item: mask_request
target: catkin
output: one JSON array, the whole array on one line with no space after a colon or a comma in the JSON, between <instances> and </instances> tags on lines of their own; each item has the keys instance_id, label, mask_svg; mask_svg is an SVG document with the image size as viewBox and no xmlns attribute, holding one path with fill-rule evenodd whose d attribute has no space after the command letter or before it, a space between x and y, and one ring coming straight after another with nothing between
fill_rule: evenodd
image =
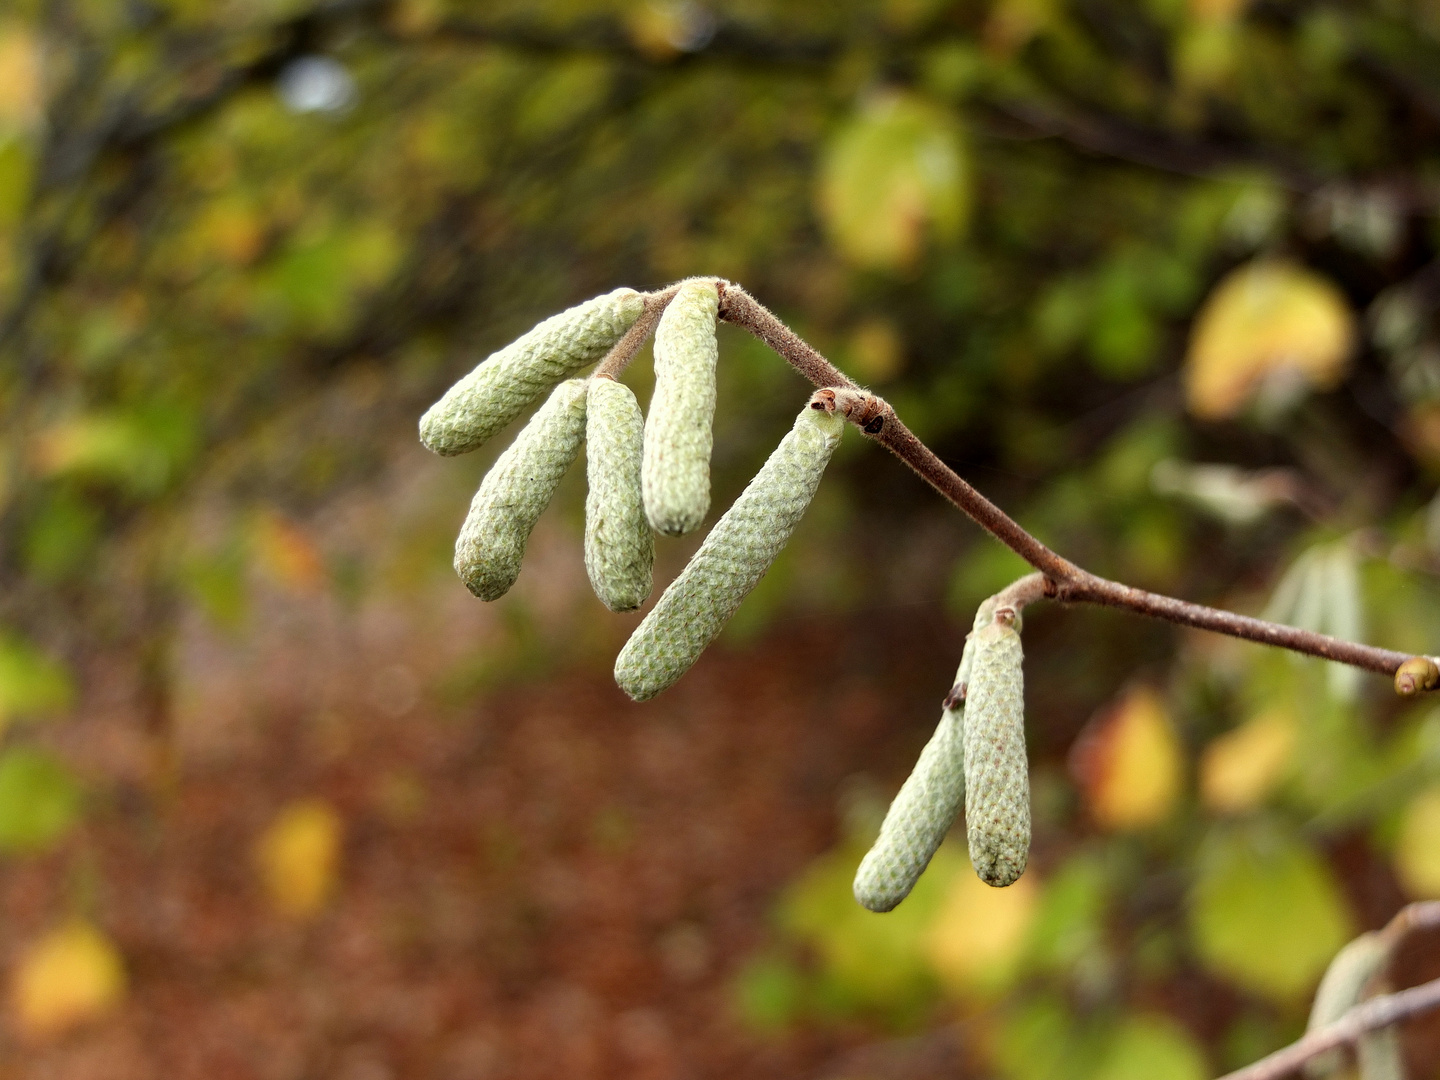
<instances>
[{"instance_id":1,"label":"catkin","mask_svg":"<svg viewBox=\"0 0 1440 1080\"><path fill-rule=\"evenodd\" d=\"M718 354L715 329L718 301L717 285L708 279L685 281L663 312L656 330L654 346L655 385L644 435L643 483L644 505L649 522L658 533L677 536L693 531L702 523L710 503L709 467L713 441L712 425L716 399L715 371Z\"/></svg>"},{"instance_id":2,"label":"catkin","mask_svg":"<svg viewBox=\"0 0 1440 1080\"><path fill-rule=\"evenodd\" d=\"M1314 996L1306 1030L1312 1032L1333 1023L1362 1000L1366 986L1388 963L1390 952L1387 939L1378 932L1367 932L1352 940L1337 953L1328 966ZM1344 1065L1340 1052L1329 1052L1313 1059L1306 1064L1305 1074L1314 1080L1331 1075ZM1372 1059L1370 1072L1361 1072L1368 1079L1372 1073L1387 1063L1390 1047L1383 1041L1373 1041L1369 1048L1358 1047Z\"/></svg>"},{"instance_id":3,"label":"catkin","mask_svg":"<svg viewBox=\"0 0 1440 1080\"><path fill-rule=\"evenodd\" d=\"M1023 651L1016 627L997 620L973 634L975 653L966 702L964 733L964 768L966 783L966 820L971 861L979 878L995 887L1009 886L1022 874L1027 861L1030 836L1029 786L1023 711Z\"/></svg>"},{"instance_id":4,"label":"catkin","mask_svg":"<svg viewBox=\"0 0 1440 1080\"><path fill-rule=\"evenodd\" d=\"M575 379L560 384L487 473L470 507L456 545L455 569L472 593L484 600L495 600L508 591L518 576L529 535L565 473L577 455L585 432L587 380Z\"/></svg>"},{"instance_id":5,"label":"catkin","mask_svg":"<svg viewBox=\"0 0 1440 1080\"><path fill-rule=\"evenodd\" d=\"M853 891L858 902L871 911L888 912L908 896L954 823L964 798L964 701L943 710L939 725L886 813L878 838L862 861L854 878ZM968 684L973 666L976 643L973 634L967 637L954 685ZM993 619L994 599L982 603L973 626L977 631Z\"/></svg>"},{"instance_id":6,"label":"catkin","mask_svg":"<svg viewBox=\"0 0 1440 1080\"><path fill-rule=\"evenodd\" d=\"M736 501L709 532L701 546L626 643L615 663L615 681L636 701L647 700L672 685L698 658L777 557L811 500L846 424L842 417L805 406L794 425Z\"/></svg>"},{"instance_id":7,"label":"catkin","mask_svg":"<svg viewBox=\"0 0 1440 1080\"><path fill-rule=\"evenodd\" d=\"M420 418L420 440L434 452L448 456L462 454L478 448L556 384L602 358L638 318L643 309L644 297L632 289L622 288L572 307L547 319L509 345L490 356L456 384Z\"/></svg>"},{"instance_id":8,"label":"catkin","mask_svg":"<svg viewBox=\"0 0 1440 1080\"><path fill-rule=\"evenodd\" d=\"M610 611L630 611L640 606L651 592L655 539L644 514L641 490L641 465L644 419L633 392L625 385L604 377L589 380L586 426L588 492L584 547L585 565L595 593Z\"/></svg>"}]
</instances>

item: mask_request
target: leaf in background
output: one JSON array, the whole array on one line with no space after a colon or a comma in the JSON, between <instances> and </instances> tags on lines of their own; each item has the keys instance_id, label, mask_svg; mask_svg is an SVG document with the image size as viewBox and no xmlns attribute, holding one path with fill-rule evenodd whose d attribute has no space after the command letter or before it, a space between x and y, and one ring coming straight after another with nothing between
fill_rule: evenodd
<instances>
[{"instance_id":1,"label":"leaf in background","mask_svg":"<svg viewBox=\"0 0 1440 1080\"><path fill-rule=\"evenodd\" d=\"M0 731L16 718L53 714L68 708L73 698L73 687L67 670L64 665L48 656L19 635L0 632Z\"/></svg>"},{"instance_id":2,"label":"leaf in background","mask_svg":"<svg viewBox=\"0 0 1440 1080\"><path fill-rule=\"evenodd\" d=\"M1193 326L1184 373L1187 400L1192 413L1207 420L1235 416L1258 391L1286 397L1306 388L1323 390L1335 387L1346 373L1355 335L1354 320L1344 297L1330 281L1300 266L1283 261L1259 260L1234 270L1217 285L1201 309Z\"/></svg>"},{"instance_id":3,"label":"leaf in background","mask_svg":"<svg viewBox=\"0 0 1440 1080\"><path fill-rule=\"evenodd\" d=\"M159 404L131 411L98 411L71 417L46 429L36 437L31 451L40 474L55 477L73 477L115 485L140 496L156 494L168 485L195 448L194 417L183 407Z\"/></svg>"},{"instance_id":4,"label":"leaf in background","mask_svg":"<svg viewBox=\"0 0 1440 1080\"><path fill-rule=\"evenodd\" d=\"M24 1037L35 1041L50 1038L113 1011L124 999L126 983L122 958L113 943L91 924L77 921L49 932L23 952L11 978L10 1001L18 1031Z\"/></svg>"},{"instance_id":5,"label":"leaf in background","mask_svg":"<svg viewBox=\"0 0 1440 1080\"><path fill-rule=\"evenodd\" d=\"M1104 936L1104 921L1110 875L1101 859L1079 853L1064 863L1046 884L1029 935L1029 960L1038 969L1068 975L1079 974L1083 977L1109 965Z\"/></svg>"},{"instance_id":6,"label":"leaf in background","mask_svg":"<svg viewBox=\"0 0 1440 1080\"><path fill-rule=\"evenodd\" d=\"M1164 1015L1146 1014L1127 1017L1113 1034L1098 1066L1088 1080L1205 1080L1210 1075L1202 1052L1193 1037L1175 1021Z\"/></svg>"},{"instance_id":7,"label":"leaf in background","mask_svg":"<svg viewBox=\"0 0 1440 1080\"><path fill-rule=\"evenodd\" d=\"M1234 813L1252 809L1261 804L1282 779L1292 759L1298 732L1298 724L1290 709L1278 706L1267 709L1236 728L1215 738L1205 747L1200 760L1200 794L1205 807L1220 813Z\"/></svg>"},{"instance_id":8,"label":"leaf in background","mask_svg":"<svg viewBox=\"0 0 1440 1080\"><path fill-rule=\"evenodd\" d=\"M1350 938L1352 921L1341 892L1327 865L1309 848L1294 839L1268 830L1245 832L1226 830L1213 833L1203 848L1190 900L1190 928L1197 955L1208 968L1249 991L1287 1003L1311 989L1336 951Z\"/></svg>"},{"instance_id":9,"label":"leaf in background","mask_svg":"<svg viewBox=\"0 0 1440 1080\"><path fill-rule=\"evenodd\" d=\"M1182 753L1162 700L1152 690L1142 687L1131 690L1095 717L1077 740L1071 754L1071 770L1080 786L1093 819L1103 828L1120 831L1149 828L1166 820L1181 794L1184 763Z\"/></svg>"},{"instance_id":10,"label":"leaf in background","mask_svg":"<svg viewBox=\"0 0 1440 1080\"><path fill-rule=\"evenodd\" d=\"M1407 894L1416 898L1431 899L1440 898L1440 786L1434 786L1423 791L1412 799L1404 811L1393 855L1397 875Z\"/></svg>"},{"instance_id":11,"label":"leaf in background","mask_svg":"<svg viewBox=\"0 0 1440 1080\"><path fill-rule=\"evenodd\" d=\"M283 916L295 919L309 918L321 910L334 890L338 880L343 824L337 812L324 800L313 798L292 802L280 812L258 839L255 850L256 861L265 893L274 909Z\"/></svg>"},{"instance_id":12,"label":"leaf in background","mask_svg":"<svg viewBox=\"0 0 1440 1080\"><path fill-rule=\"evenodd\" d=\"M984 884L976 874L961 872L952 879L940 909L924 936L924 950L945 988L960 997L987 997L1006 990L1017 974L1036 911L1037 894L1035 873L1026 874L1009 887L997 889Z\"/></svg>"},{"instance_id":13,"label":"leaf in background","mask_svg":"<svg viewBox=\"0 0 1440 1080\"><path fill-rule=\"evenodd\" d=\"M82 789L67 767L48 752L31 747L17 747L7 751L0 759L0 851L12 853L29 853L45 850L64 836L79 820L82 809Z\"/></svg>"},{"instance_id":14,"label":"leaf in background","mask_svg":"<svg viewBox=\"0 0 1440 1080\"><path fill-rule=\"evenodd\" d=\"M1329 543L1318 544L1303 551L1286 571L1277 585L1265 610L1265 619L1349 640L1360 640L1365 634L1357 555L1352 544L1342 539ZM1348 665L1329 663L1325 677L1331 694L1338 700L1349 702L1358 694L1360 671ZM1292 658L1298 663L1310 662L1298 656Z\"/></svg>"},{"instance_id":15,"label":"leaf in background","mask_svg":"<svg viewBox=\"0 0 1440 1080\"><path fill-rule=\"evenodd\" d=\"M967 163L956 123L949 113L917 98L889 92L873 99L833 137L821 163L818 198L821 215L834 244L849 261L864 267L901 270L918 260L928 228L942 241L957 238L968 214L970 193Z\"/></svg>"},{"instance_id":16,"label":"leaf in background","mask_svg":"<svg viewBox=\"0 0 1440 1080\"><path fill-rule=\"evenodd\" d=\"M322 588L327 578L327 570L323 554L307 532L273 511L263 509L256 512L251 525L250 538L252 550L257 564L270 578L290 591L299 594L316 592Z\"/></svg>"},{"instance_id":17,"label":"leaf in background","mask_svg":"<svg viewBox=\"0 0 1440 1080\"><path fill-rule=\"evenodd\" d=\"M815 950L837 1006L851 1010L866 1009L904 1018L933 995L933 978L926 954L926 934L941 909L952 881L968 868L968 860L943 846L906 900L893 911L877 916L856 903L851 886L865 847L851 842L817 859L786 890L779 903L779 923L787 933Z\"/></svg>"},{"instance_id":18,"label":"leaf in background","mask_svg":"<svg viewBox=\"0 0 1440 1080\"><path fill-rule=\"evenodd\" d=\"M35 34L18 22L0 23L0 134L7 128L27 128L41 121L44 104L42 81L42 51L40 42Z\"/></svg>"}]
</instances>

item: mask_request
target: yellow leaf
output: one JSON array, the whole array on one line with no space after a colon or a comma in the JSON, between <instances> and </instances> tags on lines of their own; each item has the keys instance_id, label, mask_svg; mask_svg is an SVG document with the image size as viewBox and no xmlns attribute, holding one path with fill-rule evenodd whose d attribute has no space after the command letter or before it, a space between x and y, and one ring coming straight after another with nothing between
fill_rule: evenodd
<instances>
[{"instance_id":1,"label":"yellow leaf","mask_svg":"<svg viewBox=\"0 0 1440 1080\"><path fill-rule=\"evenodd\" d=\"M291 803L268 826L257 842L255 855L263 886L273 908L286 917L301 919L314 915L323 907L333 890L338 876L343 825L337 812L322 799L307 799Z\"/></svg>"},{"instance_id":2,"label":"yellow leaf","mask_svg":"<svg viewBox=\"0 0 1440 1080\"><path fill-rule=\"evenodd\" d=\"M1259 260L1234 270L1218 284L1203 306L1194 324L1184 374L1187 400L1192 413L1213 420L1236 415L1257 390L1267 386L1283 391L1300 385L1323 390L1336 386L1345 375L1355 336L1353 316L1341 292L1326 279L1296 264L1277 260Z\"/></svg>"},{"instance_id":3,"label":"yellow leaf","mask_svg":"<svg viewBox=\"0 0 1440 1080\"><path fill-rule=\"evenodd\" d=\"M326 575L324 557L317 546L304 530L272 512L262 511L254 519L251 537L254 554L259 565L272 579L293 592L302 593L318 591L324 583Z\"/></svg>"},{"instance_id":4,"label":"yellow leaf","mask_svg":"<svg viewBox=\"0 0 1440 1080\"><path fill-rule=\"evenodd\" d=\"M967 165L957 126L948 112L913 97L892 93L876 97L836 134L822 160L818 195L819 207L829 234L842 255L859 266L895 269L907 267L920 257L927 229L943 240L958 236L968 211L969 187Z\"/></svg>"},{"instance_id":5,"label":"yellow leaf","mask_svg":"<svg viewBox=\"0 0 1440 1080\"><path fill-rule=\"evenodd\" d=\"M1093 818L1102 828L1120 831L1142 829L1165 821L1181 793L1183 762L1181 749L1161 699L1146 687L1128 691L1118 702L1092 720L1072 751L1071 764Z\"/></svg>"},{"instance_id":6,"label":"yellow leaf","mask_svg":"<svg viewBox=\"0 0 1440 1080\"><path fill-rule=\"evenodd\" d=\"M38 122L42 111L41 73L41 52L39 42L29 30L20 25L0 26L0 127L7 126L25 127Z\"/></svg>"},{"instance_id":7,"label":"yellow leaf","mask_svg":"<svg viewBox=\"0 0 1440 1080\"><path fill-rule=\"evenodd\" d=\"M1401 885L1409 895L1418 898L1440 898L1440 785L1423 791L1412 800L1404 814L1394 854L1395 866Z\"/></svg>"},{"instance_id":8,"label":"yellow leaf","mask_svg":"<svg viewBox=\"0 0 1440 1080\"><path fill-rule=\"evenodd\" d=\"M1284 774L1296 742L1297 726L1293 715L1284 708L1273 708L1258 715L1235 729L1212 740L1204 750L1200 763L1200 787L1202 800L1209 809L1223 813L1244 811L1259 805L1274 788Z\"/></svg>"},{"instance_id":9,"label":"yellow leaf","mask_svg":"<svg viewBox=\"0 0 1440 1080\"><path fill-rule=\"evenodd\" d=\"M1005 989L1016 974L1036 908L1036 877L1032 871L1005 889L990 888L973 873L960 873L953 878L937 916L926 933L924 947L928 960L945 986L958 996L988 996Z\"/></svg>"},{"instance_id":10,"label":"yellow leaf","mask_svg":"<svg viewBox=\"0 0 1440 1080\"><path fill-rule=\"evenodd\" d=\"M121 1003L126 989L122 959L114 945L94 927L84 922L75 922L51 931L24 951L11 979L11 1004L19 1032L28 1039L46 1039L106 1014Z\"/></svg>"}]
</instances>

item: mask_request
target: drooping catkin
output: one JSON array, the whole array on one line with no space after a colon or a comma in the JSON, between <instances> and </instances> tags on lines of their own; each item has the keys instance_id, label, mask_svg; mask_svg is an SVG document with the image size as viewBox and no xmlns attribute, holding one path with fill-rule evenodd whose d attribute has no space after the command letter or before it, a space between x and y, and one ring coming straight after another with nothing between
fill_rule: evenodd
<instances>
[{"instance_id":1,"label":"drooping catkin","mask_svg":"<svg viewBox=\"0 0 1440 1080\"><path fill-rule=\"evenodd\" d=\"M640 606L651 592L655 540L642 506L641 471L644 419L634 393L625 385L604 377L589 380L586 426L588 494L586 504L584 555L588 575L597 596L612 612L630 611Z\"/></svg>"},{"instance_id":2,"label":"drooping catkin","mask_svg":"<svg viewBox=\"0 0 1440 1080\"><path fill-rule=\"evenodd\" d=\"M715 331L719 295L715 282L706 279L684 282L663 312L656 330L654 346L655 385L644 435L643 486L645 511L654 530L666 535L682 535L698 528L710 506L709 468L713 441L712 425L716 399L715 372L718 353Z\"/></svg>"},{"instance_id":3,"label":"drooping catkin","mask_svg":"<svg viewBox=\"0 0 1440 1080\"><path fill-rule=\"evenodd\" d=\"M420 418L420 439L430 450L449 457L476 449L518 416L524 409L564 379L602 358L638 318L644 307L644 297L633 289L621 288L575 306L545 320L511 344L491 355L456 384Z\"/></svg>"},{"instance_id":4,"label":"drooping catkin","mask_svg":"<svg viewBox=\"0 0 1440 1080\"><path fill-rule=\"evenodd\" d=\"M561 383L487 473L470 507L456 545L455 569L472 593L484 600L495 600L508 591L518 576L528 538L564 474L577 456L585 431L587 380L577 379Z\"/></svg>"},{"instance_id":5,"label":"drooping catkin","mask_svg":"<svg viewBox=\"0 0 1440 1080\"><path fill-rule=\"evenodd\" d=\"M852 889L859 904L874 912L889 912L908 896L956 820L964 797L964 704L961 700L944 709L937 729L923 749L916 764L889 807L876 840L858 868ZM975 645L973 634L967 637L953 686L967 685L973 668ZM973 625L977 630L992 621L995 604L993 598L982 603Z\"/></svg>"},{"instance_id":6,"label":"drooping catkin","mask_svg":"<svg viewBox=\"0 0 1440 1080\"><path fill-rule=\"evenodd\" d=\"M774 561L809 504L846 424L842 417L806 406L797 418L794 425L736 501L714 526L701 546L626 643L615 663L615 680L635 701L647 700L672 685L699 657Z\"/></svg>"},{"instance_id":7,"label":"drooping catkin","mask_svg":"<svg viewBox=\"0 0 1440 1080\"><path fill-rule=\"evenodd\" d=\"M1382 933L1366 932L1346 944L1334 957L1327 968L1314 996L1306 1030L1312 1032L1333 1023L1363 999L1366 986L1387 965L1390 955L1389 941ZM1316 1057L1306 1064L1305 1074L1313 1080L1329 1076L1343 1067L1345 1061L1339 1051L1331 1051ZM1387 1065L1390 1047L1382 1041L1374 1041L1368 1050L1373 1072Z\"/></svg>"},{"instance_id":8,"label":"drooping catkin","mask_svg":"<svg viewBox=\"0 0 1440 1080\"><path fill-rule=\"evenodd\" d=\"M1029 785L1023 710L1023 652L1017 627L999 619L972 634L976 646L965 706L964 744L965 802L970 858L977 874L985 883L998 887L1010 885L1025 871L1030 839Z\"/></svg>"}]
</instances>

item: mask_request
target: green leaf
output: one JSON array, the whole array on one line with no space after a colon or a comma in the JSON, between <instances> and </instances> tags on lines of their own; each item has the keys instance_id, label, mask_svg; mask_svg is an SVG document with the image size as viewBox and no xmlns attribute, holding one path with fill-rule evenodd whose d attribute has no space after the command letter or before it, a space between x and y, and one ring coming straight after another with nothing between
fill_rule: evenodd
<instances>
[{"instance_id":1,"label":"green leaf","mask_svg":"<svg viewBox=\"0 0 1440 1080\"><path fill-rule=\"evenodd\" d=\"M949 113L917 98L896 94L877 96L835 135L821 164L819 208L832 240L845 258L860 266L898 270L914 263L920 255L928 228L940 240L954 240L963 228L970 205L968 165L956 124Z\"/></svg>"},{"instance_id":2,"label":"green leaf","mask_svg":"<svg viewBox=\"0 0 1440 1080\"><path fill-rule=\"evenodd\" d=\"M1174 1021L1162 1015L1150 1014L1128 1017L1113 1035L1112 1040L1090 1080L1204 1080L1209 1074L1202 1054L1194 1039Z\"/></svg>"},{"instance_id":3,"label":"green leaf","mask_svg":"<svg viewBox=\"0 0 1440 1080\"><path fill-rule=\"evenodd\" d=\"M0 852L29 853L43 851L61 839L79 820L82 808L82 791L78 782L64 764L45 751L28 747L11 749L0 758Z\"/></svg>"},{"instance_id":4,"label":"green leaf","mask_svg":"<svg viewBox=\"0 0 1440 1080\"><path fill-rule=\"evenodd\" d=\"M1222 831L1212 834L1202 850L1190 904L1190 928L1197 954L1208 968L1249 991L1281 1001L1291 1001L1312 988L1331 957L1352 935L1352 921L1342 894L1326 864L1313 851L1298 841L1266 829L1247 831Z\"/></svg>"},{"instance_id":5,"label":"green leaf","mask_svg":"<svg viewBox=\"0 0 1440 1080\"><path fill-rule=\"evenodd\" d=\"M69 675L64 665L53 659L19 636L0 632L0 727L19 717L56 713L68 707L73 697L73 689Z\"/></svg>"}]
</instances>

